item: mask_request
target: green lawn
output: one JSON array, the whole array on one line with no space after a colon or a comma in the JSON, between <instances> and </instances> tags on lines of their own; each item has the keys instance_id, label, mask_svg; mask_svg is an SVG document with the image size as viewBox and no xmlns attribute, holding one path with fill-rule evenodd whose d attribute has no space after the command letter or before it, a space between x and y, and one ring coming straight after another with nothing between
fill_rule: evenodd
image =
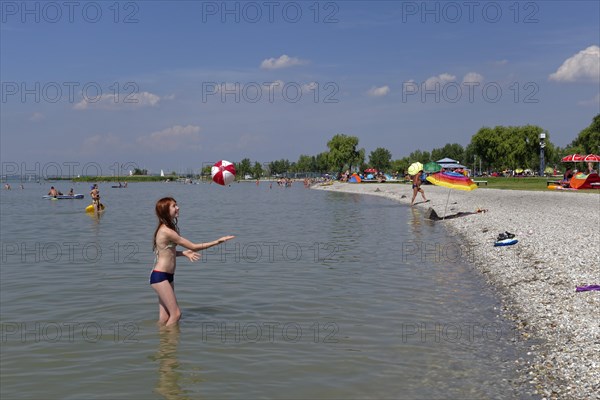
<instances>
[{"instance_id":1,"label":"green lawn","mask_svg":"<svg viewBox=\"0 0 600 400\"><path fill-rule=\"evenodd\" d=\"M488 181L487 187L485 184L480 184L479 188L483 189L487 188L517 190L547 190L547 180L558 180L561 178L533 177L514 178L498 177L480 177L473 180L478 181Z\"/></svg>"}]
</instances>

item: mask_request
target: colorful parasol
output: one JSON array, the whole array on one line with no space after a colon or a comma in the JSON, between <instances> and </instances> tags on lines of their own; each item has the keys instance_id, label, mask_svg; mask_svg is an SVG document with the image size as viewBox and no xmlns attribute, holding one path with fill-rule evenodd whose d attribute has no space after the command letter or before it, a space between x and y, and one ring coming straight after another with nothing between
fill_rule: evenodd
<instances>
[{"instance_id":1,"label":"colorful parasol","mask_svg":"<svg viewBox=\"0 0 600 400\"><path fill-rule=\"evenodd\" d=\"M600 162L600 156L598 155L592 154L588 154L590 155L585 156L582 161L587 162Z\"/></svg>"},{"instance_id":2,"label":"colorful parasol","mask_svg":"<svg viewBox=\"0 0 600 400\"><path fill-rule=\"evenodd\" d=\"M432 161L425 164L423 168L424 172L431 173L433 173L441 171L442 167L441 165L437 163Z\"/></svg>"},{"instance_id":3,"label":"colorful parasol","mask_svg":"<svg viewBox=\"0 0 600 400\"><path fill-rule=\"evenodd\" d=\"M477 185L469 178L461 174L454 172L447 171L436 173L427 177L428 181L435 185L449 188L447 200L444 212L443 219L445 218L448 203L450 194L450 189L455 189L459 190L470 191L476 189Z\"/></svg>"},{"instance_id":4,"label":"colorful parasol","mask_svg":"<svg viewBox=\"0 0 600 400\"><path fill-rule=\"evenodd\" d=\"M583 162L585 157L579 154L573 154L563 157L561 160L561 162Z\"/></svg>"},{"instance_id":5,"label":"colorful parasol","mask_svg":"<svg viewBox=\"0 0 600 400\"><path fill-rule=\"evenodd\" d=\"M369 173L376 173L378 172L377 169L372 168L368 168L367 170L366 168L364 172Z\"/></svg>"},{"instance_id":6,"label":"colorful parasol","mask_svg":"<svg viewBox=\"0 0 600 400\"><path fill-rule=\"evenodd\" d=\"M408 173L413 176L423 170L423 164L422 164L419 162L415 162L408 167Z\"/></svg>"},{"instance_id":7,"label":"colorful parasol","mask_svg":"<svg viewBox=\"0 0 600 400\"><path fill-rule=\"evenodd\" d=\"M447 187L453 189L469 191L477 188L477 184L476 184L469 178L461 174L448 171L436 173L427 177L428 181L435 185Z\"/></svg>"}]
</instances>

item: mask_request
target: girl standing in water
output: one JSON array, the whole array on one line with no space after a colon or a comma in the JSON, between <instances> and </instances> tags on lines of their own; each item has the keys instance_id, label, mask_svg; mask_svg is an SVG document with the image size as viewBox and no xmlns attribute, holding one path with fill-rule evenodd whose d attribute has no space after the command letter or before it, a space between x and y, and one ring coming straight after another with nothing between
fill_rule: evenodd
<instances>
[{"instance_id":1,"label":"girl standing in water","mask_svg":"<svg viewBox=\"0 0 600 400\"><path fill-rule=\"evenodd\" d=\"M177 256L184 256L193 262L200 258L198 251L206 249L233 239L236 236L224 236L212 242L204 243L194 243L180 236L177 221L179 214L179 208L174 198L166 197L159 200L156 204L155 209L158 220L158 225L154 234L153 249L156 255L154 267L150 276L150 284L157 293L159 302L159 322L168 326L175 324L179 321L181 314L174 291L174 277ZM176 250L177 244L188 249L180 252Z\"/></svg>"}]
</instances>

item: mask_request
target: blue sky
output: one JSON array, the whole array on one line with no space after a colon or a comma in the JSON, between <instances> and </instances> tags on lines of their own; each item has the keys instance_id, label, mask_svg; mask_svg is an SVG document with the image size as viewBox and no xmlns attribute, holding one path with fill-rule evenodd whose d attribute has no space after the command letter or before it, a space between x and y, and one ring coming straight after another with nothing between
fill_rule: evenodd
<instances>
[{"instance_id":1,"label":"blue sky","mask_svg":"<svg viewBox=\"0 0 600 400\"><path fill-rule=\"evenodd\" d=\"M417 149L428 150L449 143L468 144L472 135L483 126L536 124L547 130L552 142L563 147L572 141L600 110L600 3L596 1L477 2L347 1L202 2L198 1L76 2L29 2L1 1L0 76L2 88L0 132L3 169L36 169L35 164L79 165L92 162L106 170L116 163L140 166L153 172L194 170L219 159L267 162L283 158L296 161L301 154L315 155L327 150L326 143L336 133L358 136L367 153L379 147L388 148L397 159Z\"/></svg>"}]
</instances>

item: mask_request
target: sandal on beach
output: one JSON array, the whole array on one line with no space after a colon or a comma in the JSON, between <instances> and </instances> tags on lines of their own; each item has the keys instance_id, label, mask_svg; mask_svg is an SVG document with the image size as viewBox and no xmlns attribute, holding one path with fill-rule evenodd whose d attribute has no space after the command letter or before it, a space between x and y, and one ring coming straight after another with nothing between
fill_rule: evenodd
<instances>
[{"instance_id":1,"label":"sandal on beach","mask_svg":"<svg viewBox=\"0 0 600 400\"><path fill-rule=\"evenodd\" d=\"M515 234L513 234L507 231L503 232L505 233L500 233L498 236L498 241L508 239L513 239L515 236Z\"/></svg>"}]
</instances>

